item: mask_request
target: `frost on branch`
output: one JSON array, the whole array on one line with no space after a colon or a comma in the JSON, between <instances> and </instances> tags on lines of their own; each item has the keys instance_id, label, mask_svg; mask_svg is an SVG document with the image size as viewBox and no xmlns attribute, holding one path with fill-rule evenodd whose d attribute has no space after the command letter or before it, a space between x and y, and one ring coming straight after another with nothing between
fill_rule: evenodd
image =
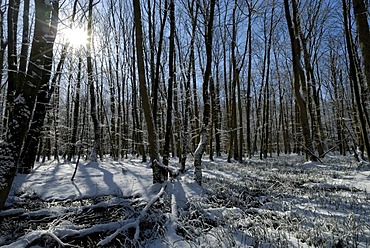
<instances>
[{"instance_id":1,"label":"frost on branch","mask_svg":"<svg viewBox=\"0 0 370 248\"><path fill-rule=\"evenodd\" d=\"M151 199L140 213L140 215L135 219L137 220L128 223L123 226L115 231L115 232L99 242L98 245L99 246L107 245L121 233L126 231L130 228L135 228L135 232L134 239L136 242L139 238L140 233L140 229L139 225L143 219L147 216L148 211L153 204L162 196L165 191L166 186L162 186L161 189L157 195L156 195Z\"/></svg>"},{"instance_id":2,"label":"frost on branch","mask_svg":"<svg viewBox=\"0 0 370 248\"><path fill-rule=\"evenodd\" d=\"M202 181L202 158L205 148L207 141L207 131L205 126L203 126L202 129L202 134L200 142L194 154L194 175L194 179L201 187Z\"/></svg>"}]
</instances>

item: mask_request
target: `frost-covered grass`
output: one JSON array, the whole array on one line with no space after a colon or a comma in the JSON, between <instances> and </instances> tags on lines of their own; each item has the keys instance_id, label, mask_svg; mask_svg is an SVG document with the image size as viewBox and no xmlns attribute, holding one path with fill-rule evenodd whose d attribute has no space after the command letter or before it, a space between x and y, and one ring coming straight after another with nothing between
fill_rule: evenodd
<instances>
[{"instance_id":1,"label":"frost-covered grass","mask_svg":"<svg viewBox=\"0 0 370 248\"><path fill-rule=\"evenodd\" d=\"M209 208L208 214L215 207L219 208L217 219L228 227L230 232L246 235L245 242L241 246L246 245L253 240L253 246L265 245L331 247L340 246L351 247L362 246L366 247L370 245L370 220L369 216L370 206L367 181L363 181L364 176L368 177L369 173L365 171L359 171L349 162L348 158L330 157L324 159L324 165L312 163L303 163L295 161L300 157L285 157L279 158L270 158L265 161L250 161L242 165L236 163L232 164L210 162L206 166L205 174L209 175L204 185L206 189L203 201L203 209ZM219 171L215 176L214 171ZM362 186L362 189L355 186Z\"/></svg>"},{"instance_id":2,"label":"frost-covered grass","mask_svg":"<svg viewBox=\"0 0 370 248\"><path fill-rule=\"evenodd\" d=\"M137 159L124 160L117 162L106 159L101 163L81 163L74 181L69 181L75 165L52 162L39 165L31 175L19 175L13 185L13 193L7 203L7 210L0 212L0 246L21 247L29 243L40 246L73 245L81 247L96 246L99 242L109 247L366 247L370 246L370 170L368 166L359 167L352 157L328 156L323 159L324 164L312 163L304 163L302 157L297 155L275 156L262 161L254 158L243 163L227 163L225 158L216 158L215 161L203 160L203 185L201 189L194 181L193 176L192 160L188 163L189 169L177 178L162 185L151 185L151 170L148 164L142 164ZM175 168L177 159L172 159Z\"/></svg>"}]
</instances>

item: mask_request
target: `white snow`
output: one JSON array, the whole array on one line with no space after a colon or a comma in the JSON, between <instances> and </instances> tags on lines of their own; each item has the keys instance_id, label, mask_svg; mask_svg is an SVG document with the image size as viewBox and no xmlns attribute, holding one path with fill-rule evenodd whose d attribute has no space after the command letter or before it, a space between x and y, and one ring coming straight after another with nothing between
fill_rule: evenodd
<instances>
[{"instance_id":1,"label":"white snow","mask_svg":"<svg viewBox=\"0 0 370 248\"><path fill-rule=\"evenodd\" d=\"M108 243L121 232L134 227L138 233L140 220L145 217L151 206L167 192L170 202L170 212L165 215L167 217L165 237L161 240L153 240L145 245L152 247L255 247L285 246L294 247L309 247L320 244L329 248L343 241L343 246L355 244L359 247L365 247L370 244L370 205L370 170L365 166L358 166L351 157L328 156L323 160L324 164L313 162L303 162L303 157L296 155L269 158L263 161L253 158L244 164L227 163L225 158L217 158L214 162L203 158L203 189L193 179L194 168L191 166L193 161L188 161L189 171L162 185L152 185L152 171L149 163L141 163L139 159L133 158L120 161L113 161L108 158L101 162L80 162L74 181L70 180L76 164L53 161L38 164L30 175L18 175L14 180L12 192L6 206L11 207L13 203L39 198L50 203L50 207L31 211L19 208L11 208L0 212L0 218L16 215L29 216L62 216L67 213L83 211L89 208L105 207L114 205L121 206L126 204L121 196L134 196L142 202L144 207L139 217L119 220L87 227L77 225L67 220L61 220L51 224L47 230L30 230L7 247L23 247L42 235L46 235L62 245L62 237L70 235L82 235L99 232L103 230L108 231L105 239L101 239L100 244ZM68 207L54 206L53 201L94 198L101 196L114 196L93 206ZM181 229L194 240L188 241L175 230ZM351 235L358 238L352 243L348 243ZM173 158L171 167L179 167ZM192 225L196 222L200 225L204 225L203 229ZM202 214L200 217L192 218L186 216ZM0 247L6 240L0 236ZM135 240L139 237L135 232Z\"/></svg>"},{"instance_id":2,"label":"white snow","mask_svg":"<svg viewBox=\"0 0 370 248\"><path fill-rule=\"evenodd\" d=\"M45 201L62 200L72 200L97 197L107 195L121 195L130 196L139 195L147 199L151 196L151 191L149 190L152 186L151 181L151 170L148 169L146 164L139 163L139 160L133 160L129 162L101 162L100 164L96 162L84 162L80 163L74 181L70 181L76 164L66 163L57 164L56 162L51 163L41 164L37 167L33 173L26 176L18 176L13 184L17 189L25 192L23 196L29 196L36 195Z\"/></svg>"}]
</instances>

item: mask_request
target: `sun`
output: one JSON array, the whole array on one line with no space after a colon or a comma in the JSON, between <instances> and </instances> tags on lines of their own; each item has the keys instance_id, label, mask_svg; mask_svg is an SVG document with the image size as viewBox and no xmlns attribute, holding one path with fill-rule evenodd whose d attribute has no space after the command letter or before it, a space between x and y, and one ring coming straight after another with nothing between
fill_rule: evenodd
<instances>
[{"instance_id":1,"label":"sun","mask_svg":"<svg viewBox=\"0 0 370 248\"><path fill-rule=\"evenodd\" d=\"M86 45L87 43L87 31L81 28L67 28L62 31L62 36L69 44L71 46L74 48L80 48Z\"/></svg>"}]
</instances>

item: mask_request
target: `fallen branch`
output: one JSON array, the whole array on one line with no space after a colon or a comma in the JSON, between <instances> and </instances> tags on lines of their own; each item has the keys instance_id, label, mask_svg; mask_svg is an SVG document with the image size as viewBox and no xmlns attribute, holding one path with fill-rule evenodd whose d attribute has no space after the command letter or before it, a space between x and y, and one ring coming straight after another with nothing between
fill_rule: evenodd
<instances>
[{"instance_id":1,"label":"fallen branch","mask_svg":"<svg viewBox=\"0 0 370 248\"><path fill-rule=\"evenodd\" d=\"M174 245L178 242L180 242L179 246L180 248L182 243L181 242L185 239L177 234L178 224L178 209L177 211L178 206L175 192L177 192L176 187L178 185L173 182L169 185L171 185L170 193L171 197L171 212L168 217L168 219L165 226L166 226L166 235L168 244L172 247L177 245ZM177 178L175 182L178 182Z\"/></svg>"},{"instance_id":2,"label":"fallen branch","mask_svg":"<svg viewBox=\"0 0 370 248\"><path fill-rule=\"evenodd\" d=\"M130 228L136 228L134 238L135 242L139 239L140 231L139 225L143 219L147 216L147 213L150 207L162 196L165 191L166 185L163 185L161 189L157 195L156 195L151 199L140 213L140 214L135 221L130 222L126 224L104 239L99 242L98 245L99 246L107 245L121 233L129 229Z\"/></svg>"},{"instance_id":3,"label":"fallen branch","mask_svg":"<svg viewBox=\"0 0 370 248\"><path fill-rule=\"evenodd\" d=\"M315 159L322 164L324 164L322 160L321 160L319 156L318 156L312 151L304 144L301 142L296 138L295 137L295 141L307 152Z\"/></svg>"},{"instance_id":4,"label":"fallen branch","mask_svg":"<svg viewBox=\"0 0 370 248\"><path fill-rule=\"evenodd\" d=\"M46 236L50 237L58 243L59 247L78 247L76 246L65 243L58 238L56 234L51 230L46 231L40 230L29 233L19 240L8 245L3 246L1 246L5 248L18 247L28 247L29 245L37 240L42 238Z\"/></svg>"}]
</instances>

